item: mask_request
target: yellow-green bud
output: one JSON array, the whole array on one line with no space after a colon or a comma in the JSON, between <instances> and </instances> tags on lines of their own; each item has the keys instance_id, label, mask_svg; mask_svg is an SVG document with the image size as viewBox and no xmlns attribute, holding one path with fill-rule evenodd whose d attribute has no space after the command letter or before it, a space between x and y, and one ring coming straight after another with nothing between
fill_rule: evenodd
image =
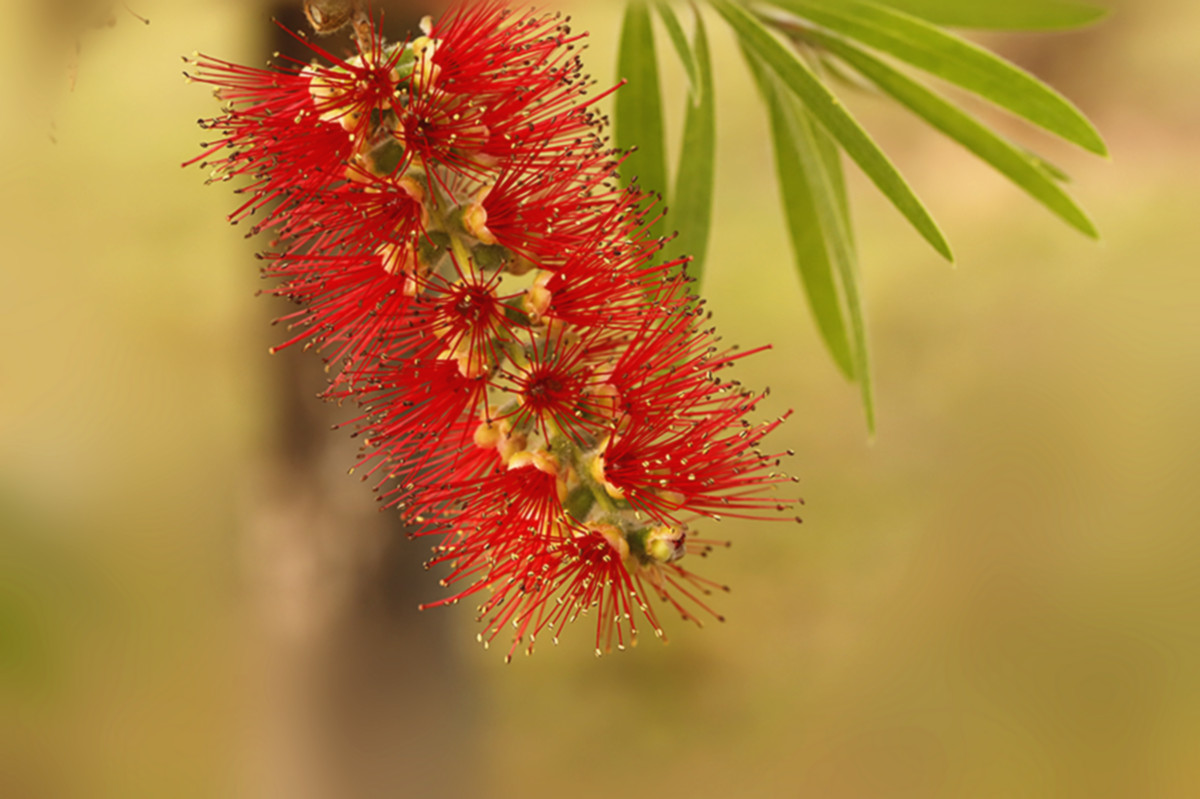
<instances>
[{"instance_id":1,"label":"yellow-green bud","mask_svg":"<svg viewBox=\"0 0 1200 799\"><path fill-rule=\"evenodd\" d=\"M682 529L664 525L650 529L646 537L645 546L645 554L652 561L659 563L670 563L682 558L685 553L685 547L686 535Z\"/></svg>"}]
</instances>

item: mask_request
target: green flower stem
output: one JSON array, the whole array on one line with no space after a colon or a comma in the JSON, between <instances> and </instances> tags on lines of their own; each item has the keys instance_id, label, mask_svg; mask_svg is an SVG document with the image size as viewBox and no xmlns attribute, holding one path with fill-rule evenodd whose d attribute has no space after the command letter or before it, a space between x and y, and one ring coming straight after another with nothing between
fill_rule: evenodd
<instances>
[{"instance_id":1,"label":"green flower stem","mask_svg":"<svg viewBox=\"0 0 1200 799\"><path fill-rule=\"evenodd\" d=\"M563 462L567 463L573 468L583 487L587 489L593 500L584 511L584 516L578 520L583 521L593 505L599 505L607 514L614 515L619 511L616 504L605 488L592 477L584 462L583 454L570 438L554 427L550 442L551 451Z\"/></svg>"}]
</instances>

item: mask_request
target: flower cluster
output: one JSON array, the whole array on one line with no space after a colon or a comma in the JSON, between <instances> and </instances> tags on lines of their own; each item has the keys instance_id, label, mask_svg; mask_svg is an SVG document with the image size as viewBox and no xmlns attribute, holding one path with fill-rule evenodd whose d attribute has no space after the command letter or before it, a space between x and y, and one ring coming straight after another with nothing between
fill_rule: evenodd
<instances>
[{"instance_id":1,"label":"flower cluster","mask_svg":"<svg viewBox=\"0 0 1200 799\"><path fill-rule=\"evenodd\" d=\"M320 349L335 368L327 394L359 406L360 469L421 534L439 536L431 564L442 564L454 594L433 604L479 601L485 645L512 626L512 652L587 612L596 616L596 652L635 643L641 617L662 637L652 599L658 597L688 620L714 613L703 598L718 586L683 566L684 554L705 554L716 543L695 537L688 526L700 518L777 516L794 502L771 497L779 456L761 453L759 443L782 419L756 425L746 420L761 399L720 374L746 353L721 346L680 262L655 263L663 244L646 233L656 211L650 197L617 181L622 156L606 144L593 81L582 73L576 36L562 16L519 12L491 0L458 8L411 40L389 45L371 27L347 59L308 44L326 63L259 70L197 55L188 77L215 86L225 114L201 123L219 135L199 158L217 180L243 179L245 201L230 217L273 235L263 271L275 279L273 292L296 302L289 341Z\"/></svg>"}]
</instances>

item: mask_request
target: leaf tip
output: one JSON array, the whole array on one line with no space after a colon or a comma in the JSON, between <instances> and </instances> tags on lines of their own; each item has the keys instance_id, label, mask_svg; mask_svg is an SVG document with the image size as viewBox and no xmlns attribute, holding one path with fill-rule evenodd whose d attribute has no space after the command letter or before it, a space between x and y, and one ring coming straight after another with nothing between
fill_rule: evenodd
<instances>
[{"instance_id":1,"label":"leaf tip","mask_svg":"<svg viewBox=\"0 0 1200 799\"><path fill-rule=\"evenodd\" d=\"M1102 135L1092 122L1077 109L1074 109L1080 123L1077 127L1076 134L1068 139L1088 152L1107 159L1111 158L1108 147Z\"/></svg>"},{"instance_id":2,"label":"leaf tip","mask_svg":"<svg viewBox=\"0 0 1200 799\"><path fill-rule=\"evenodd\" d=\"M929 242L934 248L949 264L953 265L957 262L955 256L947 240L938 231L938 235L927 238Z\"/></svg>"}]
</instances>

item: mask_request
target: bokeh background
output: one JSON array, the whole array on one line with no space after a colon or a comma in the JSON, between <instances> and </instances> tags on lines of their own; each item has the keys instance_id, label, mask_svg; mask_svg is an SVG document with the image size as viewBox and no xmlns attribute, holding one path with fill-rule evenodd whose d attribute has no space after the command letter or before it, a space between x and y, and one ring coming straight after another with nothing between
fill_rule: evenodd
<instances>
[{"instance_id":1,"label":"bokeh background","mask_svg":"<svg viewBox=\"0 0 1200 799\"><path fill-rule=\"evenodd\" d=\"M719 602L729 621L701 630L672 624L671 642L595 659L583 627L511 666L476 645L470 608L416 612L440 591L392 516L376 514L369 488L344 474L354 449L330 424L352 412L315 403L321 373L301 352L267 356L278 306L258 297L253 245L223 221L234 197L180 165L204 139L194 120L217 112L209 91L183 81L179 56L194 50L259 64L273 46L268 4L234 0L136 0L148 27L117 6L115 27L77 32L66 20L88 4L7 2L0 37L0 796L11 797L643 797L1193 797L1200 794L1200 351L1200 6L1181 0L1112 0L1110 20L1071 34L986 37L987 42L1070 95L1105 133L1113 158L1098 160L1002 119L997 122L1066 167L1105 237L1097 244L1078 236L952 144L868 95L850 101L924 197L957 249L958 267L943 264L857 175L853 189L879 395L879 433L869 442L855 389L840 378L818 342L794 273L777 203L764 119L727 31L713 21L721 115L716 227L706 292L727 340L774 348L744 364L743 382L773 387L769 411L796 410L775 444L792 448L806 503L805 525L727 523L710 531L735 541L705 572L734 586ZM612 77L620 4L572 2L577 25L593 32L587 63L603 83ZM669 67L664 84L682 108L681 76ZM67 74L77 38L81 46L73 92Z\"/></svg>"}]
</instances>

